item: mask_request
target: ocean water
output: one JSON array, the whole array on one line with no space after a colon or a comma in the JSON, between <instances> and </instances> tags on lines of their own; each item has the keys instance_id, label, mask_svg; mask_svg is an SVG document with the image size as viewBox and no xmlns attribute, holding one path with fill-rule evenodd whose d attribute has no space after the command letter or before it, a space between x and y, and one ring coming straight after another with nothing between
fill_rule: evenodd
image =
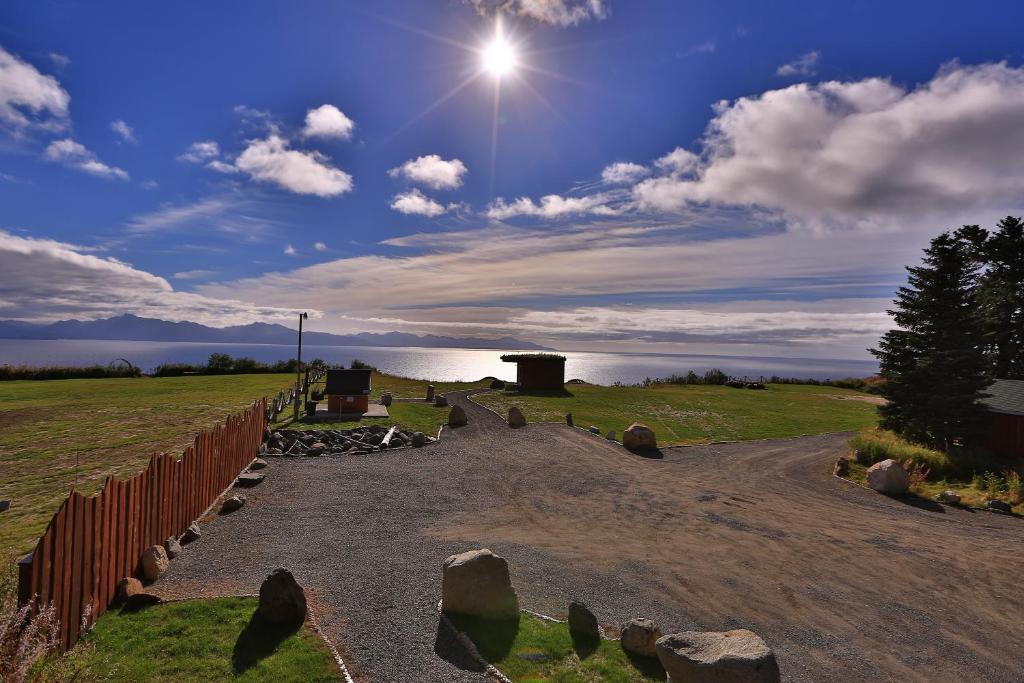
<instances>
[{"instance_id":1,"label":"ocean water","mask_svg":"<svg viewBox=\"0 0 1024 683\"><path fill-rule=\"evenodd\" d=\"M716 367L733 376L777 376L821 379L868 376L878 371L875 361L698 355L561 352L567 357L566 379L578 378L594 384L632 383L673 374L683 374L692 369L699 374ZM294 358L295 347L288 345L86 340L22 340L0 339L0 364L41 366L48 365L79 366L108 363L122 357L146 371L160 364L176 362L202 364L213 353L220 352L270 362ZM500 356L508 351L454 348L333 346L303 345L304 360L320 358L328 362L349 364L354 359L362 360L388 373L415 378L443 381L475 380L489 375L512 381L515 377L515 365L500 361Z\"/></svg>"}]
</instances>

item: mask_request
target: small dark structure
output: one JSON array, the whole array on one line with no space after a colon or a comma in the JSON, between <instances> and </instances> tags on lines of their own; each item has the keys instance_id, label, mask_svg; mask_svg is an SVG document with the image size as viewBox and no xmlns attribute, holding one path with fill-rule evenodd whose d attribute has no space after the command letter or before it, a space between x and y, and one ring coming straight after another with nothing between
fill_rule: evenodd
<instances>
[{"instance_id":1,"label":"small dark structure","mask_svg":"<svg viewBox=\"0 0 1024 683\"><path fill-rule=\"evenodd\" d=\"M1024 380L997 380L985 391L990 395L982 401L992 414L988 446L997 455L1013 458L1024 458Z\"/></svg>"},{"instance_id":2,"label":"small dark structure","mask_svg":"<svg viewBox=\"0 0 1024 683\"><path fill-rule=\"evenodd\" d=\"M500 357L503 362L513 362L517 364L517 380L520 390L564 390L565 357L557 354L539 353L532 354L506 354Z\"/></svg>"},{"instance_id":3,"label":"small dark structure","mask_svg":"<svg viewBox=\"0 0 1024 683\"><path fill-rule=\"evenodd\" d=\"M371 369L328 369L327 374L326 385L323 393L328 401L328 412L333 413L366 413L369 409L369 396L371 392Z\"/></svg>"}]
</instances>

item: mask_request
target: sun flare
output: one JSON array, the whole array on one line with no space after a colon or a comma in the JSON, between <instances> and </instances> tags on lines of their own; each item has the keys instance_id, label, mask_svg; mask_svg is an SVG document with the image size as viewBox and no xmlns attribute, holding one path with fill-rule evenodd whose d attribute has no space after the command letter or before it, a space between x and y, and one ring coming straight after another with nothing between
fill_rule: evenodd
<instances>
[{"instance_id":1,"label":"sun flare","mask_svg":"<svg viewBox=\"0 0 1024 683\"><path fill-rule=\"evenodd\" d=\"M515 47L507 41L503 35L499 26L494 37L481 51L482 63L483 70L496 77L507 75L514 71L518 63Z\"/></svg>"}]
</instances>

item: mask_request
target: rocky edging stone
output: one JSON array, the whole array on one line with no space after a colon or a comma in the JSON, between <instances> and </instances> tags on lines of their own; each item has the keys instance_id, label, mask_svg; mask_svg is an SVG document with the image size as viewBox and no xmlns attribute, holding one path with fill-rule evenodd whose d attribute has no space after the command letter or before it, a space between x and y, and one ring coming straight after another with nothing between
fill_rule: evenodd
<instances>
[{"instance_id":1,"label":"rocky edging stone","mask_svg":"<svg viewBox=\"0 0 1024 683\"><path fill-rule=\"evenodd\" d=\"M380 425L373 425L344 430L329 429L323 430L297 430L285 429L272 431L268 439L260 448L260 456L330 456L361 455L388 450L393 450L410 447L418 447L437 441L433 437L417 432L395 428L386 446L384 442L389 430Z\"/></svg>"}]
</instances>

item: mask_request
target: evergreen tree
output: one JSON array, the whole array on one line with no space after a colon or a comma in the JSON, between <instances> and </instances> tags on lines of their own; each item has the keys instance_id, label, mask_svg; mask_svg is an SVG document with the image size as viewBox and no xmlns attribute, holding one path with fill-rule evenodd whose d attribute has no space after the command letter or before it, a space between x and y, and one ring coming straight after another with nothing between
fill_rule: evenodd
<instances>
[{"instance_id":1,"label":"evergreen tree","mask_svg":"<svg viewBox=\"0 0 1024 683\"><path fill-rule=\"evenodd\" d=\"M990 381L986 375L986 363L982 341L979 336L982 320L977 304L977 263L970 245L963 237L946 232L933 239L920 266L908 267L908 285L900 288L895 301L895 309L890 311L899 329L888 332L871 352L879 359L881 375L887 380L881 392L890 402L881 407L882 426L893 430L911 440L948 450L958 438L967 444L974 443L985 425L986 413L979 401Z\"/></svg>"},{"instance_id":2,"label":"evergreen tree","mask_svg":"<svg viewBox=\"0 0 1024 683\"><path fill-rule=\"evenodd\" d=\"M1009 215L998 224L998 230L985 238L981 250L986 269L981 277L978 297L986 334L986 344L993 376L1002 379L1024 379L1024 222Z\"/></svg>"}]
</instances>

